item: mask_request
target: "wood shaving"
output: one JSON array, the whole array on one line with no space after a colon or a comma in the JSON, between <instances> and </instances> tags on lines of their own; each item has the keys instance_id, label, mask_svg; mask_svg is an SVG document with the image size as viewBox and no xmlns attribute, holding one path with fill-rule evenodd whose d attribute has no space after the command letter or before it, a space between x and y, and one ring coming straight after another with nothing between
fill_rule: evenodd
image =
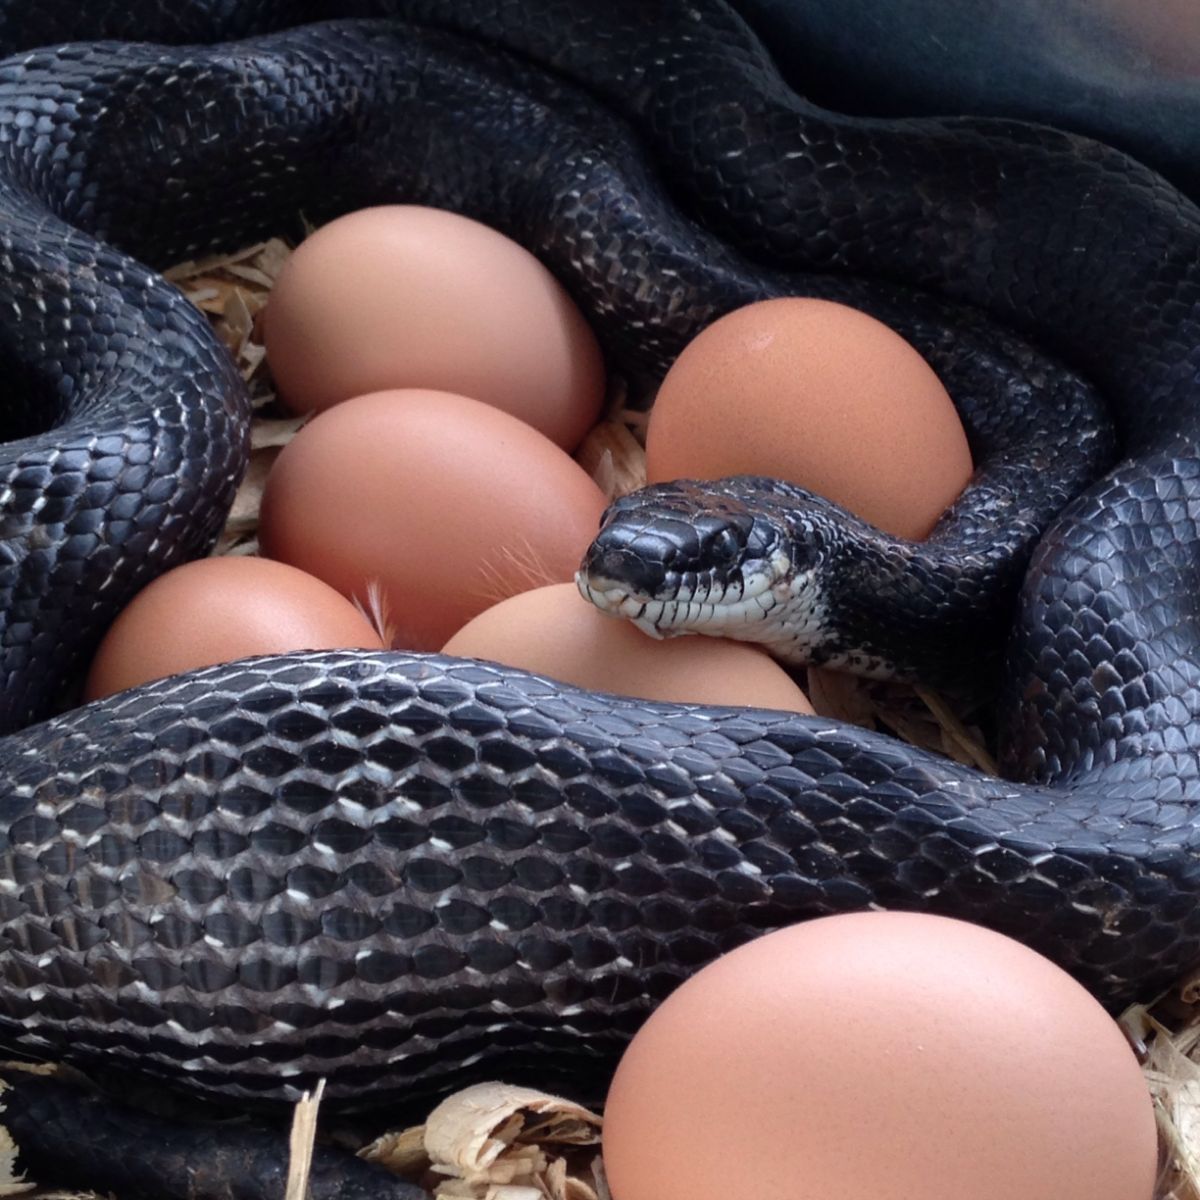
<instances>
[{"instance_id":1,"label":"wood shaving","mask_svg":"<svg viewBox=\"0 0 1200 1200\"><path fill-rule=\"evenodd\" d=\"M433 1192L436 1200L599 1200L600 1194L595 1186L597 1153L589 1149L599 1144L601 1120L598 1115L570 1101L534 1090L487 1082L456 1093L433 1110L424 1126L382 1136L359 1152L361 1157L420 1181ZM582 1168L576 1163L579 1151L586 1151Z\"/></svg>"},{"instance_id":2,"label":"wood shaving","mask_svg":"<svg viewBox=\"0 0 1200 1200\"><path fill-rule=\"evenodd\" d=\"M1179 989L1180 997L1183 1003L1187 1005L1194 1005L1200 1002L1200 969L1190 973L1184 980Z\"/></svg>"},{"instance_id":3,"label":"wood shaving","mask_svg":"<svg viewBox=\"0 0 1200 1200\"><path fill-rule=\"evenodd\" d=\"M263 493L269 471L279 450L273 449L252 455L242 482L237 491L218 546L218 553L230 553L237 544L256 534Z\"/></svg>"},{"instance_id":4,"label":"wood shaving","mask_svg":"<svg viewBox=\"0 0 1200 1200\"><path fill-rule=\"evenodd\" d=\"M0 1124L0 1197L19 1195L33 1191L37 1185L17 1169L17 1159L20 1153L19 1148L9 1132L4 1126ZM3 1093L9 1086L0 1081L0 1117L3 1113Z\"/></svg>"},{"instance_id":5,"label":"wood shaving","mask_svg":"<svg viewBox=\"0 0 1200 1200\"><path fill-rule=\"evenodd\" d=\"M814 667L807 670L806 692L817 714L866 728L875 728L877 709L856 677L824 668Z\"/></svg>"},{"instance_id":6,"label":"wood shaving","mask_svg":"<svg viewBox=\"0 0 1200 1200\"><path fill-rule=\"evenodd\" d=\"M592 1165L592 1170L594 1190L597 1196L597 1200L612 1200L612 1195L608 1185L607 1178L602 1156L597 1156Z\"/></svg>"},{"instance_id":7,"label":"wood shaving","mask_svg":"<svg viewBox=\"0 0 1200 1200\"><path fill-rule=\"evenodd\" d=\"M310 418L309 413L299 416L277 419L259 417L253 422L251 432L251 450L256 451L283 448Z\"/></svg>"},{"instance_id":8,"label":"wood shaving","mask_svg":"<svg viewBox=\"0 0 1200 1200\"><path fill-rule=\"evenodd\" d=\"M601 452L598 460L590 472L592 478L609 503L620 495L615 469L613 456L610 449L605 448Z\"/></svg>"},{"instance_id":9,"label":"wood shaving","mask_svg":"<svg viewBox=\"0 0 1200 1200\"><path fill-rule=\"evenodd\" d=\"M32 1062L21 1060L2 1060L0 1064L0 1070L9 1071L20 1071L28 1074L51 1078L63 1077L69 1082L75 1082L82 1086L88 1085L86 1077L71 1067L51 1062Z\"/></svg>"},{"instance_id":10,"label":"wood shaving","mask_svg":"<svg viewBox=\"0 0 1200 1200\"><path fill-rule=\"evenodd\" d=\"M864 679L823 668L808 668L804 689L818 714L872 730L889 732L907 743L993 775L997 774L997 764L992 750L979 727L968 723L970 713L961 713L943 696L928 688L896 682Z\"/></svg>"},{"instance_id":11,"label":"wood shaving","mask_svg":"<svg viewBox=\"0 0 1200 1200\"><path fill-rule=\"evenodd\" d=\"M165 277L179 286L189 300L211 317L215 331L230 351L250 388L252 403L256 409L267 409L276 399L267 369L258 318L265 306L270 291L293 249L284 239L275 238L246 248L233 254L180 263L165 272Z\"/></svg>"},{"instance_id":12,"label":"wood shaving","mask_svg":"<svg viewBox=\"0 0 1200 1200\"><path fill-rule=\"evenodd\" d=\"M358 1152L360 1157L382 1166L399 1175L417 1179L430 1170L431 1161L425 1147L425 1125L408 1128L400 1132L388 1132L377 1138Z\"/></svg>"},{"instance_id":13,"label":"wood shaving","mask_svg":"<svg viewBox=\"0 0 1200 1200\"><path fill-rule=\"evenodd\" d=\"M1197 1061L1200 1044L1200 1022L1194 1022L1174 1033L1143 1010L1142 1020L1152 1034L1143 1070L1153 1097L1163 1153L1163 1169L1156 1195L1162 1200L1200 1200L1200 1065Z\"/></svg>"},{"instance_id":14,"label":"wood shaving","mask_svg":"<svg viewBox=\"0 0 1200 1200\"><path fill-rule=\"evenodd\" d=\"M325 1085L323 1078L312 1092L305 1092L295 1106L289 1141L289 1166L284 1200L306 1200L317 1129L318 1112Z\"/></svg>"},{"instance_id":15,"label":"wood shaving","mask_svg":"<svg viewBox=\"0 0 1200 1200\"><path fill-rule=\"evenodd\" d=\"M998 774L998 766L995 760L982 744L977 730L968 729L944 698L930 689L917 685L913 687L914 694L927 709L939 728L941 751L948 756L994 776Z\"/></svg>"},{"instance_id":16,"label":"wood shaving","mask_svg":"<svg viewBox=\"0 0 1200 1200\"><path fill-rule=\"evenodd\" d=\"M96 1192L86 1191L39 1190L27 1195L27 1200L113 1200L112 1195L106 1196Z\"/></svg>"},{"instance_id":17,"label":"wood shaving","mask_svg":"<svg viewBox=\"0 0 1200 1200\"><path fill-rule=\"evenodd\" d=\"M238 489L214 554L232 554L252 552L246 548L252 541L257 552L257 532L263 495L270 470L282 449L310 418L304 415L297 417L279 418L259 417L254 420L251 431L251 453L246 472Z\"/></svg>"},{"instance_id":18,"label":"wood shaving","mask_svg":"<svg viewBox=\"0 0 1200 1200\"><path fill-rule=\"evenodd\" d=\"M610 501L646 485L646 465L645 450L625 421L616 417L603 420L593 428L579 448L575 456L580 465L592 476Z\"/></svg>"}]
</instances>

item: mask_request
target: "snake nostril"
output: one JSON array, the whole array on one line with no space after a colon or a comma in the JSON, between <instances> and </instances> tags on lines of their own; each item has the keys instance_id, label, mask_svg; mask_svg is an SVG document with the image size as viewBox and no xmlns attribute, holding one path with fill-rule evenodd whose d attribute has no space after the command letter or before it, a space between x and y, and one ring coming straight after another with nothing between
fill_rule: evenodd
<instances>
[{"instance_id":1,"label":"snake nostril","mask_svg":"<svg viewBox=\"0 0 1200 1200\"><path fill-rule=\"evenodd\" d=\"M666 567L659 553L640 552L637 540L616 543L602 537L592 544L584 559L583 574L594 580L621 584L634 592L652 594L662 587L666 578Z\"/></svg>"},{"instance_id":2,"label":"snake nostril","mask_svg":"<svg viewBox=\"0 0 1200 1200\"><path fill-rule=\"evenodd\" d=\"M589 576L612 580L621 580L624 576L624 569L629 556L626 550L620 547L593 545L584 560L584 573Z\"/></svg>"}]
</instances>

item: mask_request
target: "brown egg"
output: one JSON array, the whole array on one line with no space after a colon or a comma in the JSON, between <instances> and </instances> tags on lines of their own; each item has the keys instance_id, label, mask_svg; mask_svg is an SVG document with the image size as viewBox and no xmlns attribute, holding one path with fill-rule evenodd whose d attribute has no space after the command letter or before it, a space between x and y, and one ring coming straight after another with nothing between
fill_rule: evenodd
<instances>
[{"instance_id":1,"label":"brown egg","mask_svg":"<svg viewBox=\"0 0 1200 1200\"><path fill-rule=\"evenodd\" d=\"M787 480L833 500L882 529L906 538L924 538L967 483L974 469L962 424L941 382L917 351L884 324L857 310L821 300L786 297L749 305L720 318L687 345L668 373L656 398L647 434L647 472L651 483L681 478L713 479L736 474L756 474Z\"/></svg>"},{"instance_id":2,"label":"brown egg","mask_svg":"<svg viewBox=\"0 0 1200 1200\"><path fill-rule=\"evenodd\" d=\"M616 1072L605 1112L603 1152L613 1200L725 1200L740 1196L795 1200L1152 1200L1156 1170L1156 1124L1147 1086L1122 1031L1095 1000L1064 971L1018 942L978 926L923 914L872 912L818 919L759 938L705 967L669 997L635 1036Z\"/></svg>"},{"instance_id":3,"label":"brown egg","mask_svg":"<svg viewBox=\"0 0 1200 1200\"><path fill-rule=\"evenodd\" d=\"M106 634L93 661L85 687L85 698L90 700L177 673L245 657L307 649L382 648L381 640L367 619L354 606L325 583L290 566L253 557L227 556L198 560L170 570L143 589L121 613Z\"/></svg>"},{"instance_id":4,"label":"brown egg","mask_svg":"<svg viewBox=\"0 0 1200 1200\"><path fill-rule=\"evenodd\" d=\"M658 641L648 637L628 622L606 616L581 597L574 584L563 584L521 593L481 613L445 643L444 653L501 662L586 688L652 700L759 707L813 713L806 697L782 668L762 652L744 643L694 636Z\"/></svg>"},{"instance_id":5,"label":"brown egg","mask_svg":"<svg viewBox=\"0 0 1200 1200\"><path fill-rule=\"evenodd\" d=\"M283 398L297 412L323 409L350 397L393 388L429 388L463 394L494 405L531 424L559 445L572 450L596 420L604 393L604 366L595 336L565 290L541 262L513 240L474 220L438 209L400 205L364 209L328 223L303 242L285 266L271 294L265 318L265 341L270 368Z\"/></svg>"},{"instance_id":6,"label":"brown egg","mask_svg":"<svg viewBox=\"0 0 1200 1200\"><path fill-rule=\"evenodd\" d=\"M347 596L365 599L370 582L380 583L399 647L432 651L481 610L514 593L551 582L570 580L595 533L607 500L596 484L564 451L518 419L476 400L432 391L405 390L354 398L317 416L284 448L269 474L261 509L260 542L264 553L313 573Z\"/></svg>"}]
</instances>

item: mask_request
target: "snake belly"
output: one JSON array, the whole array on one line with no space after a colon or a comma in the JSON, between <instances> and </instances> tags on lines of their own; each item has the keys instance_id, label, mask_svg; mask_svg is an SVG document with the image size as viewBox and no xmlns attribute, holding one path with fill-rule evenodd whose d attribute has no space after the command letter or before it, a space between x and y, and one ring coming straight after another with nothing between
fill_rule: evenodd
<instances>
[{"instance_id":1,"label":"snake belly","mask_svg":"<svg viewBox=\"0 0 1200 1200\"><path fill-rule=\"evenodd\" d=\"M811 109L783 86L747 29L721 4L478 3L369 5L403 19L313 25L213 47L78 43L17 52L0 64L0 335L11 374L0 589L5 736L0 743L0 1033L32 1052L147 1072L196 1089L251 1099L289 1099L321 1077L345 1104L436 1090L498 1071L596 1088L654 1003L705 962L762 931L822 913L880 905L959 915L1017 935L1070 969L1112 1007L1164 985L1200 958L1196 627L1200 214L1148 170L1085 140L1014 123L850 121ZM518 236L563 278L623 370L651 380L705 322L747 300L797 292L848 301L890 322L929 356L961 404L1038 418L1021 485L1039 516L1010 547L1025 580L1006 670L1010 766L1028 782L994 780L881 736L815 717L635 701L593 694L494 665L397 652L296 655L209 668L43 720L121 602L167 565L204 551L227 506L245 454L245 392L205 324L151 268L351 207L399 198L457 208ZM1089 488L1046 414L1068 430L1091 392L1097 384L1121 434L1122 460ZM326 14L317 6L195 5L174 12L211 17L213 38ZM165 5L128 3L89 14L95 34L129 35L122 12L174 36ZM2 5L0 29L21 47L20 6ZM975 532L988 510L981 492L959 517ZM47 5L27 34L40 41L58 9Z\"/></svg>"}]
</instances>

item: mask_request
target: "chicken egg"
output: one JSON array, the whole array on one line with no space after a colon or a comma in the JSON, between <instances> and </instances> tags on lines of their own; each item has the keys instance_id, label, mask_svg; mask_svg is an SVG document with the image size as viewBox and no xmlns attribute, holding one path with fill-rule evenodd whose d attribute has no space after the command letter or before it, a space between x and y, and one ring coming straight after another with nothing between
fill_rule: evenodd
<instances>
[{"instance_id":1,"label":"chicken egg","mask_svg":"<svg viewBox=\"0 0 1200 1200\"><path fill-rule=\"evenodd\" d=\"M553 582L570 580L597 529L607 500L597 484L560 448L516 417L468 397L410 388L355 398L319 414L290 441L273 465L264 491L259 530L262 553L315 574L345 595L366 603L372 583L380 588L398 647L434 651L477 613L512 594Z\"/></svg>"},{"instance_id":2,"label":"chicken egg","mask_svg":"<svg viewBox=\"0 0 1200 1200\"><path fill-rule=\"evenodd\" d=\"M85 699L91 700L181 672L255 655L310 649L382 649L382 642L369 621L357 608L325 583L288 565L248 556L223 556L194 561L166 572L136 595L108 630L94 658L85 685Z\"/></svg>"},{"instance_id":3,"label":"chicken egg","mask_svg":"<svg viewBox=\"0 0 1200 1200\"><path fill-rule=\"evenodd\" d=\"M604 367L597 341L577 307L549 270L523 247L492 228L455 213L421 206L395 205L362 209L326 224L303 241L281 271L265 312L264 335L268 363L283 400L297 412L323 409L354 396L395 388L426 388L462 394L497 407L527 422L560 446L572 450L596 420L604 393Z\"/></svg>"},{"instance_id":4,"label":"chicken egg","mask_svg":"<svg viewBox=\"0 0 1200 1200\"><path fill-rule=\"evenodd\" d=\"M626 621L606 616L583 598L574 584L561 584L524 592L480 613L442 647L446 654L497 661L589 689L652 700L768 708L813 713L806 697L782 668L761 651L744 643L697 637L653 640Z\"/></svg>"},{"instance_id":5,"label":"chicken egg","mask_svg":"<svg viewBox=\"0 0 1200 1200\"><path fill-rule=\"evenodd\" d=\"M790 1200L1152 1200L1157 1163L1155 1118L1147 1085L1122 1031L1088 992L1057 966L1011 938L966 922L923 914L871 911L814 920L754 939L703 969L671 994L636 1035L616 1071L606 1106L602 1149L613 1200L724 1200L739 1196Z\"/></svg>"},{"instance_id":6,"label":"chicken egg","mask_svg":"<svg viewBox=\"0 0 1200 1200\"><path fill-rule=\"evenodd\" d=\"M788 480L836 502L885 531L911 539L924 538L969 481L974 467L961 421L941 381L917 351L887 326L856 309L817 299L783 298L747 305L712 323L684 348L664 380L653 407L647 435L646 458L650 483L682 478L713 479L742 473Z\"/></svg>"}]
</instances>

